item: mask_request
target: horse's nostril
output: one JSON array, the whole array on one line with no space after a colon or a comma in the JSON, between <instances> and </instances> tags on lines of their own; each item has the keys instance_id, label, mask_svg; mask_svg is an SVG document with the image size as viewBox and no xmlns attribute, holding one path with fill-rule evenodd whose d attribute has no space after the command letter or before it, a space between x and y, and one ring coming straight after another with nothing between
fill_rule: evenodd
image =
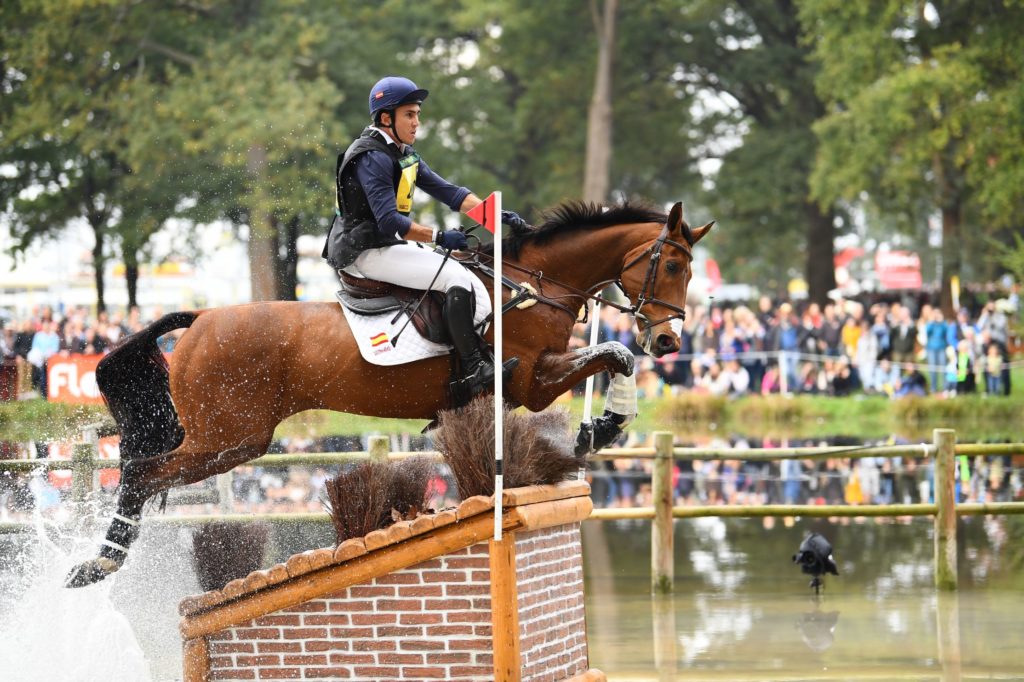
<instances>
[{"instance_id":1,"label":"horse's nostril","mask_svg":"<svg viewBox=\"0 0 1024 682\"><path fill-rule=\"evenodd\" d=\"M663 334L657 337L656 344L659 350L666 351L670 351L675 349L675 342L672 336Z\"/></svg>"}]
</instances>

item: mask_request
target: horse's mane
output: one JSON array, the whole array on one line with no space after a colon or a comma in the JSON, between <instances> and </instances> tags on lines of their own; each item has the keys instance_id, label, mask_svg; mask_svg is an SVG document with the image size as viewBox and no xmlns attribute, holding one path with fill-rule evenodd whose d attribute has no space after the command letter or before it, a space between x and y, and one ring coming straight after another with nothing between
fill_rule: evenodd
<instances>
[{"instance_id":1,"label":"horse's mane","mask_svg":"<svg viewBox=\"0 0 1024 682\"><path fill-rule=\"evenodd\" d=\"M542 222L528 230L517 231L503 240L502 248L504 253L513 258L517 257L522 247L530 243L544 243L555 236L582 229L595 229L627 223L665 223L668 217L662 210L646 203L635 201L628 201L607 207L599 204L575 200L561 203L542 212Z\"/></svg>"}]
</instances>

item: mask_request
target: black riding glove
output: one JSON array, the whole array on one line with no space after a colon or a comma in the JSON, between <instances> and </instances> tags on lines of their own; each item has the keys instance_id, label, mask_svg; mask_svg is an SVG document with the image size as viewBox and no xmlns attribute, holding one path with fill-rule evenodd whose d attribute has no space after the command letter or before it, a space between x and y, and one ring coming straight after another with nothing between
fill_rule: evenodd
<instances>
[{"instance_id":1,"label":"black riding glove","mask_svg":"<svg viewBox=\"0 0 1024 682\"><path fill-rule=\"evenodd\" d=\"M529 226L523 218L513 211L507 210L502 210L501 215L501 222L513 228L513 232L528 230Z\"/></svg>"},{"instance_id":2,"label":"black riding glove","mask_svg":"<svg viewBox=\"0 0 1024 682\"><path fill-rule=\"evenodd\" d=\"M466 248L469 243L465 234L458 230L447 230L438 233L435 242L438 245L449 250L462 250Z\"/></svg>"}]
</instances>

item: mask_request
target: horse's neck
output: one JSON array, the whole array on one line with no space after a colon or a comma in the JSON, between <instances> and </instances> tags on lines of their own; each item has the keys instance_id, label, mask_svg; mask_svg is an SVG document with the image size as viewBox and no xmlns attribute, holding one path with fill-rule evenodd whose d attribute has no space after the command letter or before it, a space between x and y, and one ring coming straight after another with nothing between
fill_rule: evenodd
<instances>
[{"instance_id":1,"label":"horse's neck","mask_svg":"<svg viewBox=\"0 0 1024 682\"><path fill-rule=\"evenodd\" d=\"M588 290L601 283L616 280L620 275L627 255L657 236L657 225L624 224L589 230L575 230L542 245L531 245L523 250L521 264L533 269L542 271L546 277L580 290Z\"/></svg>"}]
</instances>

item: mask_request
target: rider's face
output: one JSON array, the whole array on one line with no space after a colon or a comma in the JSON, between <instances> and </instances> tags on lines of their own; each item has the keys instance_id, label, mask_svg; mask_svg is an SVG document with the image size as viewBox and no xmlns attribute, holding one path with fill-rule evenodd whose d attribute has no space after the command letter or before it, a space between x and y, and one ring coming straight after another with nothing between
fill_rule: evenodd
<instances>
[{"instance_id":1,"label":"rider's face","mask_svg":"<svg viewBox=\"0 0 1024 682\"><path fill-rule=\"evenodd\" d=\"M394 126L400 141L405 144L414 144L416 137L420 121L420 105L415 103L398 106L395 111L395 119ZM389 123L385 118L384 123Z\"/></svg>"}]
</instances>

